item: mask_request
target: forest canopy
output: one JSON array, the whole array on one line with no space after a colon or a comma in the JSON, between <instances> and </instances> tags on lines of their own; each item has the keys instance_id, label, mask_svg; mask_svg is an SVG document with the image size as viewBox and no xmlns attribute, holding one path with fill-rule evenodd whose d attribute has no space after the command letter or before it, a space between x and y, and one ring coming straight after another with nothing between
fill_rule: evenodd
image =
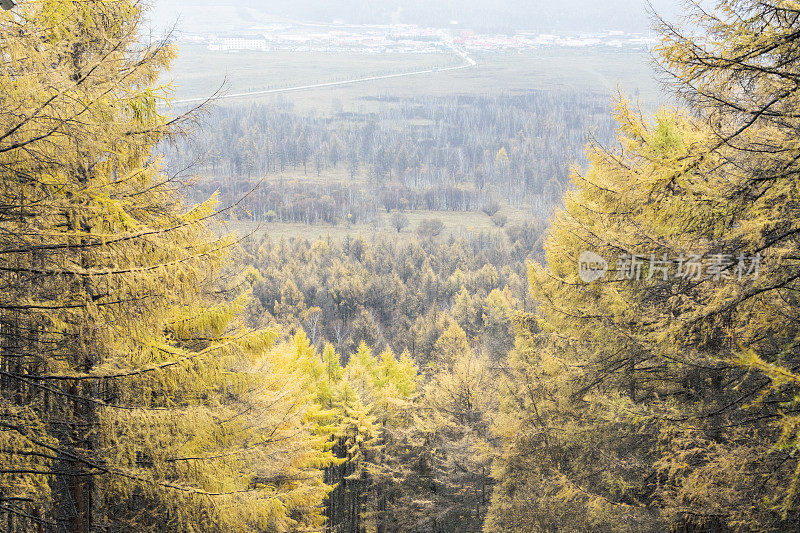
<instances>
[{"instance_id":1,"label":"forest canopy","mask_svg":"<svg viewBox=\"0 0 800 533\"><path fill-rule=\"evenodd\" d=\"M169 115L169 89L157 81L177 52L171 42L145 39L144 6L135 0L31 0L0 14L0 530L10 533L168 531L226 532L321 531L355 533L490 531L794 531L800 529L800 361L799 357L800 201L800 7L789 1L722 0L713 11L690 5L683 26L658 19L658 61L681 103L649 115L621 96L608 116L598 95L531 94L509 98L409 100L391 117L320 120L266 107L220 109L215 116L232 130L215 136L230 143L190 186L167 169L198 147L185 140L196 115ZM227 233L224 225L245 212L262 221L345 222L358 205L391 213L392 228L369 235L313 238ZM250 179L313 163L316 171L367 168L359 193L331 188L308 200L313 185L292 192L276 179L260 194ZM485 214L493 231L449 232L442 221L414 211L441 207ZM562 179L575 141L588 124L602 125L562 196ZM540 216L509 222L507 212L535 205Z\"/></svg>"}]
</instances>

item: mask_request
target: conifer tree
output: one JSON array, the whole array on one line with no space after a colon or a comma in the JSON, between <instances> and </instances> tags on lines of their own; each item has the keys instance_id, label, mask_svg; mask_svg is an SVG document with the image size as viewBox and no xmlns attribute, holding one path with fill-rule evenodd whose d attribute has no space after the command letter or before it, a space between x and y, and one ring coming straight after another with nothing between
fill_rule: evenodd
<instances>
[{"instance_id":1,"label":"conifer tree","mask_svg":"<svg viewBox=\"0 0 800 533\"><path fill-rule=\"evenodd\" d=\"M327 490L318 469L328 460L311 432L307 405L297 401L292 377L273 365L268 352L276 333L248 329L239 317L246 300L239 281L224 285L220 280L234 238L215 236L208 227L217 210L214 199L195 207L185 204L176 190L177 180L164 174L150 150L182 123L160 114L168 90L155 82L176 51L164 42L147 43L141 34L142 4L124 0L30 0L11 12L0 12L0 346L0 522L5 531L145 531L155 529L186 531L287 530L321 525L319 506Z\"/></svg>"},{"instance_id":2,"label":"conifer tree","mask_svg":"<svg viewBox=\"0 0 800 533\"><path fill-rule=\"evenodd\" d=\"M573 171L574 191L567 194L546 244L547 267L531 266L529 281L538 306L536 316L519 316L516 347L509 359L509 380L502 415L495 426L505 445L494 466L498 483L488 521L489 531L550 528L636 530L795 530L798 523L796 441L797 362L796 343L796 196L797 126L796 122L797 10L790 2L729 1L714 12L700 11L693 20L707 35L694 38L667 24L661 53L689 107L689 111L665 110L649 120L622 100L617 108L621 149L612 152L590 145L588 172ZM578 275L581 252L589 250L607 259L611 270L602 279L588 283Z\"/></svg>"},{"instance_id":3,"label":"conifer tree","mask_svg":"<svg viewBox=\"0 0 800 533\"><path fill-rule=\"evenodd\" d=\"M424 394L419 403L419 412L415 418L416 428L425 443L419 451L429 462L431 483L428 495L431 505L424 515L422 524L434 531L481 531L492 491L491 466L492 449L489 430L493 414L497 408L493 384L496 378L493 374L489 358L482 354L477 354L459 342L459 336L443 336L441 340L454 344L443 351L452 353L452 358L439 363L425 387Z\"/></svg>"}]
</instances>

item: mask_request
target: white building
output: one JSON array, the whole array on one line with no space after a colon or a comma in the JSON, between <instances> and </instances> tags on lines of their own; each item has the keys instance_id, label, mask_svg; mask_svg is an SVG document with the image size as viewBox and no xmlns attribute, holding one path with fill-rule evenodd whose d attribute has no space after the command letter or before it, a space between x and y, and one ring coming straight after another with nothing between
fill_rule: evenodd
<instances>
[{"instance_id":1,"label":"white building","mask_svg":"<svg viewBox=\"0 0 800 533\"><path fill-rule=\"evenodd\" d=\"M253 50L262 51L267 50L267 43L266 39L231 38L224 38L211 45L211 49L222 50Z\"/></svg>"}]
</instances>

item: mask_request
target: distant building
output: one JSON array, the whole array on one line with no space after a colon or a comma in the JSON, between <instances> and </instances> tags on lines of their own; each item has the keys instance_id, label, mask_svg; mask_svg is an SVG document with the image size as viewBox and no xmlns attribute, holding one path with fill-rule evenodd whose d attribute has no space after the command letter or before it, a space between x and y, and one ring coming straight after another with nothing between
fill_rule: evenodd
<instances>
[{"instance_id":1,"label":"distant building","mask_svg":"<svg viewBox=\"0 0 800 533\"><path fill-rule=\"evenodd\" d=\"M264 51L268 49L267 40L263 39L233 38L223 38L214 43L211 44L210 48L217 50L249 50Z\"/></svg>"}]
</instances>

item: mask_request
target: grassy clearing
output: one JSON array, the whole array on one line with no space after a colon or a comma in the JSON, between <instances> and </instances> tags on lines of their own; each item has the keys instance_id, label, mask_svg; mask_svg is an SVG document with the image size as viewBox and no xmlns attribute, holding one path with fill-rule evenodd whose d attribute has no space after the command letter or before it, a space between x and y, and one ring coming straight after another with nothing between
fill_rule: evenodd
<instances>
[{"instance_id":1,"label":"grassy clearing","mask_svg":"<svg viewBox=\"0 0 800 533\"><path fill-rule=\"evenodd\" d=\"M172 81L176 100L207 97L222 86L227 94L282 88L418 70L457 65L462 61L453 54L377 54L274 51L211 51L202 46L185 44L180 47L179 56L164 81ZM282 97L291 100L289 96L297 93L281 93L259 98L270 100ZM246 98L229 101L246 101Z\"/></svg>"},{"instance_id":2,"label":"grassy clearing","mask_svg":"<svg viewBox=\"0 0 800 533\"><path fill-rule=\"evenodd\" d=\"M445 227L437 239L446 241L450 236L463 237L470 234L489 233L503 233L502 229L496 226L484 212L446 211L433 211L421 210L405 212L410 225L399 233L390 224L390 213L381 212L378 223L370 224L353 224L343 223L335 225L323 224L279 223L239 221L228 222L219 229L223 232L235 231L242 237L248 236L258 239L267 234L274 239L284 238L288 239L300 237L311 241L322 239L342 240L347 236L354 237L360 235L367 237L377 234L382 234L405 240L417 236L416 231L422 221L431 218L441 220ZM535 215L528 209L519 209L506 206L500 212L508 216L508 225L521 223Z\"/></svg>"},{"instance_id":3,"label":"grassy clearing","mask_svg":"<svg viewBox=\"0 0 800 533\"><path fill-rule=\"evenodd\" d=\"M593 49L543 49L521 53L488 53L474 55L479 66L469 69L430 73L413 76L222 101L221 103L255 101L266 102L291 101L298 110L327 114L334 111L370 112L385 104L375 101L374 97L466 94L487 95L504 94L539 89L561 90L588 89L611 95L619 89L642 102L648 108L657 107L664 99L660 85L655 81L649 55L643 52L606 51ZM176 100L209 95L227 79L227 92L234 93L331 81L458 64L461 59L451 54L372 54L289 52L214 52L197 45L183 45L170 77L175 80Z\"/></svg>"},{"instance_id":4,"label":"grassy clearing","mask_svg":"<svg viewBox=\"0 0 800 533\"><path fill-rule=\"evenodd\" d=\"M294 167L289 167L284 171L273 172L266 175L261 178L266 183L285 185L291 185L299 183L310 184L334 184L363 185L367 184L369 180L368 174L364 168L360 168L352 177L348 169L343 165L336 168L325 168L318 175L314 167L313 163L310 163L305 173L302 166Z\"/></svg>"}]
</instances>

